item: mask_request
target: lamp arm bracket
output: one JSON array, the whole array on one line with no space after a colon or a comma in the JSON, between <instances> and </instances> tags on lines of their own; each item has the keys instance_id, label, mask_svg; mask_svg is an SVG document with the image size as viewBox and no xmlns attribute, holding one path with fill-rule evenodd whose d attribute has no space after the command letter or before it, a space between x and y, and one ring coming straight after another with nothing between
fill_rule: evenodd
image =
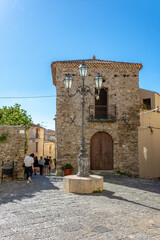
<instances>
[{"instance_id":1,"label":"lamp arm bracket","mask_svg":"<svg viewBox=\"0 0 160 240\"><path fill-rule=\"evenodd\" d=\"M98 89L98 94L96 94L92 93L92 92L89 86L85 85L86 91L87 92L89 92L92 96L97 97L98 97L100 93L100 89Z\"/></svg>"},{"instance_id":2,"label":"lamp arm bracket","mask_svg":"<svg viewBox=\"0 0 160 240\"><path fill-rule=\"evenodd\" d=\"M70 94L69 91L68 89L68 96L70 97L74 97L78 92L81 93L81 86L79 86L76 90L74 94Z\"/></svg>"},{"instance_id":3,"label":"lamp arm bracket","mask_svg":"<svg viewBox=\"0 0 160 240\"><path fill-rule=\"evenodd\" d=\"M100 89L98 89L98 93L96 94L92 93L92 92L89 86L86 85L85 84L83 89L82 86L77 87L77 88L74 94L70 94L68 89L67 93L68 91L68 95L69 97L73 97L78 93L80 93L82 96L84 92L86 96L87 93L91 93L90 94L98 99L97 97L99 97L100 91Z\"/></svg>"}]
</instances>

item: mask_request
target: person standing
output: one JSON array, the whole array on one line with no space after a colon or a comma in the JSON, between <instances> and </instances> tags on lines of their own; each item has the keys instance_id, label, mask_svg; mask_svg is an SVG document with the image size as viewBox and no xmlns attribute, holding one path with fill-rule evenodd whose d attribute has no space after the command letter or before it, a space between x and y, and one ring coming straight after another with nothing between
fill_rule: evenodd
<instances>
[{"instance_id":1,"label":"person standing","mask_svg":"<svg viewBox=\"0 0 160 240\"><path fill-rule=\"evenodd\" d=\"M44 170L45 168L45 174L48 174L49 172L49 165L50 159L49 161L48 155L46 159L45 157Z\"/></svg>"},{"instance_id":2,"label":"person standing","mask_svg":"<svg viewBox=\"0 0 160 240\"><path fill-rule=\"evenodd\" d=\"M38 160L37 155L34 159L34 175L38 174L37 173L38 168L39 170L38 165Z\"/></svg>"},{"instance_id":3,"label":"person standing","mask_svg":"<svg viewBox=\"0 0 160 240\"><path fill-rule=\"evenodd\" d=\"M38 162L40 170L40 175L43 175L43 170L44 162L45 162L43 158L42 157L41 155L39 162Z\"/></svg>"},{"instance_id":4,"label":"person standing","mask_svg":"<svg viewBox=\"0 0 160 240\"><path fill-rule=\"evenodd\" d=\"M27 173L27 183L31 182L32 180L31 181L32 173L34 170L34 164L33 166L34 160L34 154L33 153L31 154L29 155L31 156L27 155L24 160L26 175Z\"/></svg>"},{"instance_id":5,"label":"person standing","mask_svg":"<svg viewBox=\"0 0 160 240\"><path fill-rule=\"evenodd\" d=\"M56 171L56 158L54 158L55 169Z\"/></svg>"},{"instance_id":6,"label":"person standing","mask_svg":"<svg viewBox=\"0 0 160 240\"><path fill-rule=\"evenodd\" d=\"M51 174L52 166L52 160L50 155L49 160L49 174Z\"/></svg>"}]
</instances>

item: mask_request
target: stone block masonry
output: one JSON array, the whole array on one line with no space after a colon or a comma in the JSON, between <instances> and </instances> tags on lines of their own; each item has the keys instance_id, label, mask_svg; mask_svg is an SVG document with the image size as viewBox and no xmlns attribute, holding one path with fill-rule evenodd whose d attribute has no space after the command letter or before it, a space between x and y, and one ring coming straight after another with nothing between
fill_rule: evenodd
<instances>
[{"instance_id":1,"label":"stone block masonry","mask_svg":"<svg viewBox=\"0 0 160 240\"><path fill-rule=\"evenodd\" d=\"M22 166L23 162L24 162L25 152L25 127L24 125L16 126L4 126L0 125L0 136L6 134L7 137L6 140L0 142L0 181L1 179L2 170L1 168L3 159L4 160L14 160L14 173L15 179L21 180L24 179L24 170ZM4 180L13 180L8 176L4 175Z\"/></svg>"},{"instance_id":2,"label":"stone block masonry","mask_svg":"<svg viewBox=\"0 0 160 240\"><path fill-rule=\"evenodd\" d=\"M110 121L88 121L89 113L89 106L95 106L95 98L89 94L86 96L85 111L85 134L87 153L89 157L89 165L91 162L91 139L96 133L103 132L109 134L113 141L113 170L118 170L119 168L121 172L129 173L133 175L139 175L138 143L138 127L140 124L139 116L132 116L139 113L140 109L139 80L139 71L142 67L141 64L113 63L98 63L92 60L86 60L85 62L88 67L87 77L85 79L85 84L89 86L94 94L95 88L94 78L99 72L102 76L104 80L103 87L107 92L107 104L108 108L112 108L112 106L116 106L116 118L127 117L123 120ZM74 93L77 87L81 85L82 81L81 77L79 75L78 66L80 65L80 61L66 62L52 62L53 83L56 84L57 92L57 97L56 128L57 152L57 166L58 174L61 174L61 167L68 162L74 166L73 173L77 173L78 164L77 155L79 154L81 141L81 96L78 94L70 99L64 86L64 80L65 74L70 73L73 78L73 85L71 91L69 92ZM107 148L106 144L103 149Z\"/></svg>"}]
</instances>

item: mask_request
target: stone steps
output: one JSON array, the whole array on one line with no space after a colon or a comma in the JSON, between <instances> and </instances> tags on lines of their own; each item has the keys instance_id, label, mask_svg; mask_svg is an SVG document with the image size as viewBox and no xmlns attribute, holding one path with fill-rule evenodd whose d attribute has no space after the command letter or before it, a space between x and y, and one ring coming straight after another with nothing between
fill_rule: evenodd
<instances>
[{"instance_id":1,"label":"stone steps","mask_svg":"<svg viewBox=\"0 0 160 240\"><path fill-rule=\"evenodd\" d=\"M112 175L116 175L117 173L113 170L90 170L91 175L92 174L99 175L103 175L101 176L111 174Z\"/></svg>"}]
</instances>

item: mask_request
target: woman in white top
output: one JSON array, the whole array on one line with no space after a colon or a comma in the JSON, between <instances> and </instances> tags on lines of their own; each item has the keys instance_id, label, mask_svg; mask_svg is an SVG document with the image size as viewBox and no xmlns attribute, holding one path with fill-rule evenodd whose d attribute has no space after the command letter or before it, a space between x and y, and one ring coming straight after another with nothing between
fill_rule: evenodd
<instances>
[{"instance_id":1,"label":"woman in white top","mask_svg":"<svg viewBox=\"0 0 160 240\"><path fill-rule=\"evenodd\" d=\"M34 164L33 166L34 160L34 154L33 153L31 154L26 156L24 160L25 168L27 176L27 183L31 182L32 172L33 170L34 172Z\"/></svg>"}]
</instances>

